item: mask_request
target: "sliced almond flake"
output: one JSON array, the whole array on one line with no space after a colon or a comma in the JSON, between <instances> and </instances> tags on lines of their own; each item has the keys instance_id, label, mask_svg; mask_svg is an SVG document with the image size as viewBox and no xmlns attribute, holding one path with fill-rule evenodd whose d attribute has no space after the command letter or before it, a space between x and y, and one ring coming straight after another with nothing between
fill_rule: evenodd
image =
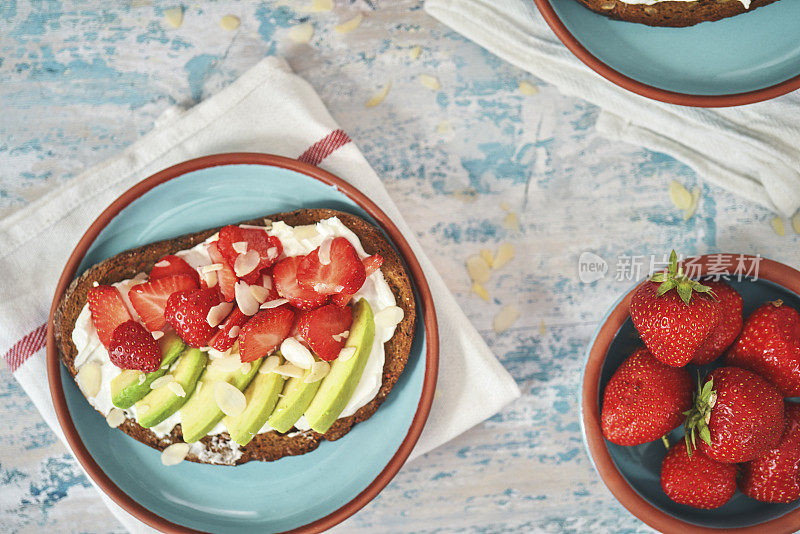
<instances>
[{"instance_id":1,"label":"sliced almond flake","mask_svg":"<svg viewBox=\"0 0 800 534\"><path fill-rule=\"evenodd\" d=\"M302 7L298 10L306 13L327 12L332 11L333 5L333 0L312 0L311 5Z\"/></svg>"},{"instance_id":2,"label":"sliced almond flake","mask_svg":"<svg viewBox=\"0 0 800 534\"><path fill-rule=\"evenodd\" d=\"M376 327L393 327L400 323L404 317L404 313L403 309L397 306L387 306L374 315L374 322Z\"/></svg>"},{"instance_id":3,"label":"sliced almond flake","mask_svg":"<svg viewBox=\"0 0 800 534\"><path fill-rule=\"evenodd\" d=\"M480 256L483 258L487 265L491 268L493 265L494 259L493 252L489 249L482 249L480 252Z\"/></svg>"},{"instance_id":4,"label":"sliced almond flake","mask_svg":"<svg viewBox=\"0 0 800 534\"><path fill-rule=\"evenodd\" d=\"M391 82L387 82L387 84L379 91L373 95L370 99L365 102L365 106L369 109L378 105L385 99L389 92L391 87Z\"/></svg>"},{"instance_id":5,"label":"sliced almond flake","mask_svg":"<svg viewBox=\"0 0 800 534\"><path fill-rule=\"evenodd\" d=\"M249 317L253 315L259 310L259 304L255 299L249 290L249 286L244 282L240 281L235 284L235 300L241 312Z\"/></svg>"},{"instance_id":6,"label":"sliced almond flake","mask_svg":"<svg viewBox=\"0 0 800 534\"><path fill-rule=\"evenodd\" d=\"M241 242L236 242L232 244L232 248L239 254L244 254L248 249L248 245L246 241L239 241Z\"/></svg>"},{"instance_id":7,"label":"sliced almond flake","mask_svg":"<svg viewBox=\"0 0 800 534\"><path fill-rule=\"evenodd\" d=\"M99 282L95 281L93 281L92 284L93 287L97 287L99 286Z\"/></svg>"},{"instance_id":8,"label":"sliced almond flake","mask_svg":"<svg viewBox=\"0 0 800 534\"><path fill-rule=\"evenodd\" d=\"M183 19L183 7L176 7L164 10L164 16L167 23L170 27L178 29L182 25Z\"/></svg>"},{"instance_id":9,"label":"sliced almond flake","mask_svg":"<svg viewBox=\"0 0 800 534\"><path fill-rule=\"evenodd\" d=\"M454 191L452 194L455 198L462 201L462 202L469 203L475 202L477 200L478 194L477 190L471 187L467 187L462 189Z\"/></svg>"},{"instance_id":10,"label":"sliced almond flake","mask_svg":"<svg viewBox=\"0 0 800 534\"><path fill-rule=\"evenodd\" d=\"M306 372L299 367L291 363L286 363L276 367L274 371L276 373L286 377L298 378L302 378Z\"/></svg>"},{"instance_id":11,"label":"sliced almond flake","mask_svg":"<svg viewBox=\"0 0 800 534\"><path fill-rule=\"evenodd\" d=\"M77 372L76 379L81 390L87 398L92 398L96 396L100 390L102 374L100 365L96 362L86 362Z\"/></svg>"},{"instance_id":12,"label":"sliced almond flake","mask_svg":"<svg viewBox=\"0 0 800 534\"><path fill-rule=\"evenodd\" d=\"M473 282L471 289L474 293L484 300L488 302L490 299L488 292L483 285L477 282Z\"/></svg>"},{"instance_id":13,"label":"sliced almond flake","mask_svg":"<svg viewBox=\"0 0 800 534\"><path fill-rule=\"evenodd\" d=\"M779 217L775 216L777 217L772 218L770 222L771 225L776 234L782 237L785 236L785 229L783 220Z\"/></svg>"},{"instance_id":14,"label":"sliced almond flake","mask_svg":"<svg viewBox=\"0 0 800 534\"><path fill-rule=\"evenodd\" d=\"M792 226L795 232L795 233L800 234L800 212L797 212L792 219Z\"/></svg>"},{"instance_id":15,"label":"sliced almond flake","mask_svg":"<svg viewBox=\"0 0 800 534\"><path fill-rule=\"evenodd\" d=\"M330 254L333 238L329 236L325 238L319 248L318 254L318 258L321 265L329 265L331 261L331 257Z\"/></svg>"},{"instance_id":16,"label":"sliced almond flake","mask_svg":"<svg viewBox=\"0 0 800 534\"><path fill-rule=\"evenodd\" d=\"M422 50L421 46L418 45L413 47L409 50L409 58L415 60L419 58L421 54Z\"/></svg>"},{"instance_id":17,"label":"sliced almond flake","mask_svg":"<svg viewBox=\"0 0 800 534\"><path fill-rule=\"evenodd\" d=\"M314 361L314 358L309 349L293 337L288 337L281 343L280 350L281 354L286 360L302 369L310 369Z\"/></svg>"},{"instance_id":18,"label":"sliced almond flake","mask_svg":"<svg viewBox=\"0 0 800 534\"><path fill-rule=\"evenodd\" d=\"M267 374L275 371L281 363L281 357L277 355L271 355L264 360L259 368L258 373L261 374Z\"/></svg>"},{"instance_id":19,"label":"sliced almond flake","mask_svg":"<svg viewBox=\"0 0 800 534\"><path fill-rule=\"evenodd\" d=\"M233 338L231 339L238 337L238 336L242 327L235 325L229 330L228 335L228 337Z\"/></svg>"},{"instance_id":20,"label":"sliced almond flake","mask_svg":"<svg viewBox=\"0 0 800 534\"><path fill-rule=\"evenodd\" d=\"M669 192L670 198L674 206L683 211L687 211L691 208L692 200L692 194L679 182L672 180L669 186Z\"/></svg>"},{"instance_id":21,"label":"sliced almond flake","mask_svg":"<svg viewBox=\"0 0 800 534\"><path fill-rule=\"evenodd\" d=\"M441 85L437 77L427 74L421 74L419 77L420 83L427 88L435 91L440 89Z\"/></svg>"},{"instance_id":22,"label":"sliced almond flake","mask_svg":"<svg viewBox=\"0 0 800 534\"><path fill-rule=\"evenodd\" d=\"M278 256L278 251L277 247L271 247L267 249L267 257L270 259L276 259Z\"/></svg>"},{"instance_id":23,"label":"sliced almond flake","mask_svg":"<svg viewBox=\"0 0 800 534\"><path fill-rule=\"evenodd\" d=\"M141 385L146 381L146 375L144 372L140 372L138 379L138 384Z\"/></svg>"},{"instance_id":24,"label":"sliced almond flake","mask_svg":"<svg viewBox=\"0 0 800 534\"><path fill-rule=\"evenodd\" d=\"M164 336L165 335L163 331L157 330L156 331L152 331L151 334L154 340L158 340Z\"/></svg>"},{"instance_id":25,"label":"sliced almond flake","mask_svg":"<svg viewBox=\"0 0 800 534\"><path fill-rule=\"evenodd\" d=\"M218 281L218 277L216 272L212 271L211 272L203 273L203 277L206 283L207 287L211 288L216 287Z\"/></svg>"},{"instance_id":26,"label":"sliced almond flake","mask_svg":"<svg viewBox=\"0 0 800 534\"><path fill-rule=\"evenodd\" d=\"M171 466L179 464L184 461L189 452L191 445L187 443L175 443L166 447L161 454L161 461L164 466Z\"/></svg>"},{"instance_id":27,"label":"sliced almond flake","mask_svg":"<svg viewBox=\"0 0 800 534\"><path fill-rule=\"evenodd\" d=\"M176 396L181 397L185 397L186 393L184 389L180 383L174 381L167 384L167 386Z\"/></svg>"},{"instance_id":28,"label":"sliced almond flake","mask_svg":"<svg viewBox=\"0 0 800 534\"><path fill-rule=\"evenodd\" d=\"M241 374L245 374L249 373L253 365L249 362L245 362L240 365L239 369L241 373Z\"/></svg>"},{"instance_id":29,"label":"sliced almond flake","mask_svg":"<svg viewBox=\"0 0 800 534\"><path fill-rule=\"evenodd\" d=\"M271 276L269 275L263 275L262 278L262 286L266 288L267 289L272 289L273 285L273 281Z\"/></svg>"},{"instance_id":30,"label":"sliced almond flake","mask_svg":"<svg viewBox=\"0 0 800 534\"><path fill-rule=\"evenodd\" d=\"M221 28L227 31L232 31L237 29L240 25L240 21L239 17L232 15L226 15L220 20L220 24Z\"/></svg>"},{"instance_id":31,"label":"sliced almond flake","mask_svg":"<svg viewBox=\"0 0 800 534\"><path fill-rule=\"evenodd\" d=\"M260 262L260 254L255 250L249 250L244 253L240 253L236 258L234 265L234 271L237 277L242 277L247 275L254 271L258 266Z\"/></svg>"},{"instance_id":32,"label":"sliced almond flake","mask_svg":"<svg viewBox=\"0 0 800 534\"><path fill-rule=\"evenodd\" d=\"M237 388L228 382L222 381L216 381L213 386L213 396L220 410L226 415L233 417L240 415L246 407L246 399L244 394Z\"/></svg>"},{"instance_id":33,"label":"sliced almond flake","mask_svg":"<svg viewBox=\"0 0 800 534\"><path fill-rule=\"evenodd\" d=\"M330 369L330 364L325 361L315 361L312 365L309 372L304 379L304 383L313 383L318 381L324 378L328 373Z\"/></svg>"},{"instance_id":34,"label":"sliced almond flake","mask_svg":"<svg viewBox=\"0 0 800 534\"><path fill-rule=\"evenodd\" d=\"M174 376L171 374L166 374L156 379L149 385L152 390L158 389L161 387L165 386L174 381Z\"/></svg>"},{"instance_id":35,"label":"sliced almond flake","mask_svg":"<svg viewBox=\"0 0 800 534\"><path fill-rule=\"evenodd\" d=\"M695 186L691 194L692 195L692 199L690 207L684 213L684 220L688 220L692 218L696 212L701 194L701 191L699 187Z\"/></svg>"},{"instance_id":36,"label":"sliced almond flake","mask_svg":"<svg viewBox=\"0 0 800 534\"><path fill-rule=\"evenodd\" d=\"M161 267L159 268L167 267L172 264L170 262L170 261L166 259L165 259L158 262L153 266L156 267Z\"/></svg>"},{"instance_id":37,"label":"sliced almond flake","mask_svg":"<svg viewBox=\"0 0 800 534\"><path fill-rule=\"evenodd\" d=\"M201 268L201 273L204 274L218 271L223 269L224 265L221 263L211 263L213 264L206 265L202 267Z\"/></svg>"},{"instance_id":38,"label":"sliced almond flake","mask_svg":"<svg viewBox=\"0 0 800 534\"><path fill-rule=\"evenodd\" d=\"M356 347L350 346L346 346L341 349L337 357L337 360L344 362L349 360L355 355L357 350Z\"/></svg>"},{"instance_id":39,"label":"sliced almond flake","mask_svg":"<svg viewBox=\"0 0 800 534\"><path fill-rule=\"evenodd\" d=\"M544 319L542 319L540 320L539 331L542 336L546 335L546 325Z\"/></svg>"},{"instance_id":40,"label":"sliced almond flake","mask_svg":"<svg viewBox=\"0 0 800 534\"><path fill-rule=\"evenodd\" d=\"M212 327L216 327L221 324L233 309L233 302L222 302L210 308L206 318L208 325Z\"/></svg>"},{"instance_id":41,"label":"sliced almond flake","mask_svg":"<svg viewBox=\"0 0 800 534\"><path fill-rule=\"evenodd\" d=\"M249 286L251 294L256 301L260 304L264 303L269 295L270 290L262 286L254 285Z\"/></svg>"},{"instance_id":42,"label":"sliced almond flake","mask_svg":"<svg viewBox=\"0 0 800 534\"><path fill-rule=\"evenodd\" d=\"M200 380L198 380L195 387L195 393L199 393L204 383Z\"/></svg>"},{"instance_id":43,"label":"sliced almond flake","mask_svg":"<svg viewBox=\"0 0 800 534\"><path fill-rule=\"evenodd\" d=\"M484 283L488 281L490 277L490 267L481 255L471 255L466 262L466 267L469 275L472 280L480 283Z\"/></svg>"},{"instance_id":44,"label":"sliced almond flake","mask_svg":"<svg viewBox=\"0 0 800 534\"><path fill-rule=\"evenodd\" d=\"M219 371L225 373L233 372L241 366L241 360L239 354L231 354L231 355L213 360L210 366Z\"/></svg>"},{"instance_id":45,"label":"sliced almond flake","mask_svg":"<svg viewBox=\"0 0 800 534\"><path fill-rule=\"evenodd\" d=\"M334 334L332 335L332 339L337 342L339 342L343 340L348 338L350 333L348 329L338 334Z\"/></svg>"},{"instance_id":46,"label":"sliced almond flake","mask_svg":"<svg viewBox=\"0 0 800 534\"><path fill-rule=\"evenodd\" d=\"M517 307L513 305L505 305L498 313L495 317L493 323L493 327L496 333L501 333L505 331L509 328L516 322L520 315L520 313Z\"/></svg>"},{"instance_id":47,"label":"sliced almond flake","mask_svg":"<svg viewBox=\"0 0 800 534\"><path fill-rule=\"evenodd\" d=\"M513 232L519 232L520 227L517 215L515 212L509 212L505 217L503 222L503 226L507 229Z\"/></svg>"},{"instance_id":48,"label":"sliced almond flake","mask_svg":"<svg viewBox=\"0 0 800 534\"><path fill-rule=\"evenodd\" d=\"M515 250L514 246L510 243L506 242L501 245L498 250L497 254L494 259L493 264L493 269L500 269L511 261L515 256Z\"/></svg>"},{"instance_id":49,"label":"sliced almond flake","mask_svg":"<svg viewBox=\"0 0 800 534\"><path fill-rule=\"evenodd\" d=\"M438 124L436 130L438 134L442 136L447 137L454 133L454 129L451 122L448 120L444 120Z\"/></svg>"},{"instance_id":50,"label":"sliced almond flake","mask_svg":"<svg viewBox=\"0 0 800 534\"><path fill-rule=\"evenodd\" d=\"M271 309L280 306L289 302L288 299L276 299L269 301L265 302L259 307L262 309Z\"/></svg>"},{"instance_id":51,"label":"sliced almond flake","mask_svg":"<svg viewBox=\"0 0 800 534\"><path fill-rule=\"evenodd\" d=\"M532 96L538 94L539 90L538 87L526 80L522 80L524 81L520 81L518 87L521 94L528 96Z\"/></svg>"},{"instance_id":52,"label":"sliced almond flake","mask_svg":"<svg viewBox=\"0 0 800 534\"><path fill-rule=\"evenodd\" d=\"M113 408L106 417L106 421L110 428L115 428L122 424L126 418L123 410L117 408Z\"/></svg>"},{"instance_id":53,"label":"sliced almond flake","mask_svg":"<svg viewBox=\"0 0 800 534\"><path fill-rule=\"evenodd\" d=\"M359 14L354 17L334 27L335 31L339 33L344 34L351 32L357 28L360 25L364 18L362 14Z\"/></svg>"},{"instance_id":54,"label":"sliced almond flake","mask_svg":"<svg viewBox=\"0 0 800 534\"><path fill-rule=\"evenodd\" d=\"M291 27L289 31L289 36L291 40L298 44L305 44L310 42L314 33L314 28L312 24L308 23L303 23Z\"/></svg>"}]
</instances>

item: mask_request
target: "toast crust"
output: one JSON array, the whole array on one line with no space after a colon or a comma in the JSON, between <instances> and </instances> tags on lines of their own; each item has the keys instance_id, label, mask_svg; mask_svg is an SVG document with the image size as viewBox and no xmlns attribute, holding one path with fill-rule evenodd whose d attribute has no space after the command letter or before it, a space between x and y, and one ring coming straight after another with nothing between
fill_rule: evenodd
<instances>
[{"instance_id":1,"label":"toast crust","mask_svg":"<svg viewBox=\"0 0 800 534\"><path fill-rule=\"evenodd\" d=\"M739 0L698 0L690 2L674 1L660 2L652 5L638 4L627 4L620 0L576 0L586 7L595 12L613 19L644 24L650 26L673 27L685 27L708 21L715 21L741 14L750 12L759 7L774 3L779 0L753 0L748 10Z\"/></svg>"},{"instance_id":2,"label":"toast crust","mask_svg":"<svg viewBox=\"0 0 800 534\"><path fill-rule=\"evenodd\" d=\"M352 416L338 419L324 435L313 431L293 431L283 434L274 431L258 434L245 447L237 447L241 457L235 458L235 446L227 432L214 436L206 436L200 440L206 450L202 458L191 453L186 459L194 462L221 465L239 465L253 460L274 461L286 456L303 454L315 450L323 440L335 441L347 434L354 425L371 417L383 402L399 378L409 357L416 320L416 306L411 282L399 256L377 227L354 215L330 209L302 209L265 216L272 221L282 221L291 226L305 225L336 216L357 235L367 254L380 254L384 259L381 270L400 307L404 310L404 318L397 326L394 336L384 346L386 354L381 387L374 399L359 409ZM131 278L141 272L148 272L162 256L195 246L217 232L219 227L150 244L120 253L91 267L72 282L59 303L53 317L54 335L62 362L74 378L77 373L74 363L77 353L71 334L78 316L85 305L87 293L94 283L109 284ZM182 441L180 423L163 439L131 419L126 419L118 428L130 436L151 447L162 450L171 444ZM263 218L235 223L238 224L263 224Z\"/></svg>"}]
</instances>

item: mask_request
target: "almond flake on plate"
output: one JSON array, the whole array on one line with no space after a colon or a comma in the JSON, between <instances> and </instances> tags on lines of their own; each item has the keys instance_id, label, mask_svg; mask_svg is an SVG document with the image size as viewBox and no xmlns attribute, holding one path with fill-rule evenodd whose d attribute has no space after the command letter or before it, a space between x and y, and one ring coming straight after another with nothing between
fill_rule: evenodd
<instances>
[{"instance_id":1,"label":"almond flake on plate","mask_svg":"<svg viewBox=\"0 0 800 534\"><path fill-rule=\"evenodd\" d=\"M154 390L164 386L174 381L174 376L171 374L166 374L156 379L150 384L150 389Z\"/></svg>"},{"instance_id":2,"label":"almond flake on plate","mask_svg":"<svg viewBox=\"0 0 800 534\"><path fill-rule=\"evenodd\" d=\"M400 323L404 317L404 313L403 309L397 306L387 306L374 315L374 322L376 327L393 327Z\"/></svg>"},{"instance_id":3,"label":"almond flake on plate","mask_svg":"<svg viewBox=\"0 0 800 534\"><path fill-rule=\"evenodd\" d=\"M419 58L421 54L422 48L422 47L418 45L413 47L409 50L409 58L415 60Z\"/></svg>"},{"instance_id":4,"label":"almond flake on plate","mask_svg":"<svg viewBox=\"0 0 800 534\"><path fill-rule=\"evenodd\" d=\"M493 264L493 269L500 269L511 261L515 256L515 250L514 246L510 243L503 243L499 248L497 254L494 259Z\"/></svg>"},{"instance_id":5,"label":"almond flake on plate","mask_svg":"<svg viewBox=\"0 0 800 534\"><path fill-rule=\"evenodd\" d=\"M256 285L252 285L249 287L252 297L260 304L264 303L269 295L270 290L262 286Z\"/></svg>"},{"instance_id":6,"label":"almond flake on plate","mask_svg":"<svg viewBox=\"0 0 800 534\"><path fill-rule=\"evenodd\" d=\"M115 428L120 426L126 417L122 409L117 408L113 408L106 417L106 421L110 428Z\"/></svg>"},{"instance_id":7,"label":"almond flake on plate","mask_svg":"<svg viewBox=\"0 0 800 534\"><path fill-rule=\"evenodd\" d=\"M248 249L248 245L246 241L241 241L239 242L234 242L232 245L232 249L239 254L244 254Z\"/></svg>"},{"instance_id":8,"label":"almond flake on plate","mask_svg":"<svg viewBox=\"0 0 800 534\"><path fill-rule=\"evenodd\" d=\"M389 92L392 84L389 81L382 89L373 95L370 99L365 102L365 106L369 108L375 107L379 104L385 99Z\"/></svg>"},{"instance_id":9,"label":"almond flake on plate","mask_svg":"<svg viewBox=\"0 0 800 534\"><path fill-rule=\"evenodd\" d=\"M792 219L792 226L795 232L795 233L800 234L800 212L797 212Z\"/></svg>"},{"instance_id":10,"label":"almond flake on plate","mask_svg":"<svg viewBox=\"0 0 800 534\"><path fill-rule=\"evenodd\" d=\"M206 265L201 268L201 270L202 274L204 274L221 270L225 267L222 263L211 263L213 264Z\"/></svg>"},{"instance_id":11,"label":"almond flake on plate","mask_svg":"<svg viewBox=\"0 0 800 534\"><path fill-rule=\"evenodd\" d=\"M241 312L249 317L253 315L259 310L259 304L250 292L249 287L245 282L240 281L235 284L235 300Z\"/></svg>"},{"instance_id":12,"label":"almond flake on plate","mask_svg":"<svg viewBox=\"0 0 800 534\"><path fill-rule=\"evenodd\" d=\"M513 325L519 317L520 313L517 307L513 305L505 305L498 313L495 317L493 323L493 327L496 333L501 333L505 331Z\"/></svg>"},{"instance_id":13,"label":"almond flake on plate","mask_svg":"<svg viewBox=\"0 0 800 534\"><path fill-rule=\"evenodd\" d=\"M183 17L183 7L176 7L164 10L164 17L170 27L178 29L182 25Z\"/></svg>"},{"instance_id":14,"label":"almond flake on plate","mask_svg":"<svg viewBox=\"0 0 800 534\"><path fill-rule=\"evenodd\" d=\"M303 23L291 27L289 31L289 36L291 40L298 44L305 44L310 42L314 33L314 28L312 24L308 23Z\"/></svg>"},{"instance_id":15,"label":"almond flake on plate","mask_svg":"<svg viewBox=\"0 0 800 534\"><path fill-rule=\"evenodd\" d=\"M184 389L180 383L175 381L169 382L167 386L176 396L181 397L185 397L186 393Z\"/></svg>"},{"instance_id":16,"label":"almond flake on plate","mask_svg":"<svg viewBox=\"0 0 800 534\"><path fill-rule=\"evenodd\" d=\"M153 331L152 330L151 334L154 340L158 340L165 335L163 331L157 330Z\"/></svg>"},{"instance_id":17,"label":"almond flake on plate","mask_svg":"<svg viewBox=\"0 0 800 534\"><path fill-rule=\"evenodd\" d=\"M491 299L488 292L483 285L477 282L473 282L471 289L471 291L487 302Z\"/></svg>"},{"instance_id":18,"label":"almond flake on plate","mask_svg":"<svg viewBox=\"0 0 800 534\"><path fill-rule=\"evenodd\" d=\"M441 85L437 77L427 74L421 74L419 77L420 83L427 88L435 91L440 89Z\"/></svg>"},{"instance_id":19,"label":"almond flake on plate","mask_svg":"<svg viewBox=\"0 0 800 534\"><path fill-rule=\"evenodd\" d=\"M315 361L312 365L309 372L304 379L304 383L313 383L318 381L324 378L328 373L330 369L330 364L325 361Z\"/></svg>"},{"instance_id":20,"label":"almond flake on plate","mask_svg":"<svg viewBox=\"0 0 800 534\"><path fill-rule=\"evenodd\" d=\"M165 448L162 452L161 457L161 461L164 466L171 466L179 464L184 460L189 452L191 445L187 443L174 443Z\"/></svg>"},{"instance_id":21,"label":"almond flake on plate","mask_svg":"<svg viewBox=\"0 0 800 534\"><path fill-rule=\"evenodd\" d=\"M207 286L210 288L216 287L218 281L218 277L216 272L212 271L208 272L202 274Z\"/></svg>"},{"instance_id":22,"label":"almond flake on plate","mask_svg":"<svg viewBox=\"0 0 800 534\"><path fill-rule=\"evenodd\" d=\"M233 302L222 302L210 308L206 318L207 324L212 327L216 327L221 324L233 309Z\"/></svg>"},{"instance_id":23,"label":"almond flake on plate","mask_svg":"<svg viewBox=\"0 0 800 534\"><path fill-rule=\"evenodd\" d=\"M683 211L686 211L690 209L692 201L692 195L680 182L673 180L669 186L669 192L670 198L674 206Z\"/></svg>"},{"instance_id":24,"label":"almond flake on plate","mask_svg":"<svg viewBox=\"0 0 800 534\"><path fill-rule=\"evenodd\" d=\"M287 299L277 299L269 301L268 301L264 303L259 307L262 309L269 309L274 308L280 306L289 302Z\"/></svg>"},{"instance_id":25,"label":"almond flake on plate","mask_svg":"<svg viewBox=\"0 0 800 534\"><path fill-rule=\"evenodd\" d=\"M684 220L688 220L692 218L696 212L701 194L700 188L696 186L691 193L692 199L689 209L684 212Z\"/></svg>"},{"instance_id":26,"label":"almond flake on plate","mask_svg":"<svg viewBox=\"0 0 800 534\"><path fill-rule=\"evenodd\" d=\"M513 232L519 232L520 227L517 215L515 212L509 212L505 217L503 222L503 226L507 229Z\"/></svg>"},{"instance_id":27,"label":"almond flake on plate","mask_svg":"<svg viewBox=\"0 0 800 534\"><path fill-rule=\"evenodd\" d=\"M310 369L314 362L314 358L309 349L293 337L289 337L282 342L280 347L280 351L283 357L289 362L302 369Z\"/></svg>"},{"instance_id":28,"label":"almond flake on plate","mask_svg":"<svg viewBox=\"0 0 800 534\"><path fill-rule=\"evenodd\" d=\"M345 330L339 334L333 334L332 337L334 341L339 342L343 340L348 338L350 333L349 330Z\"/></svg>"},{"instance_id":29,"label":"almond flake on plate","mask_svg":"<svg viewBox=\"0 0 800 534\"><path fill-rule=\"evenodd\" d=\"M267 374L275 371L281 363L281 358L277 355L271 355L264 360L259 368L258 373L261 374Z\"/></svg>"},{"instance_id":30,"label":"almond flake on plate","mask_svg":"<svg viewBox=\"0 0 800 534\"><path fill-rule=\"evenodd\" d=\"M254 271L259 264L261 258L257 250L252 249L238 255L234 263L234 270L237 277L242 277Z\"/></svg>"},{"instance_id":31,"label":"almond flake on plate","mask_svg":"<svg viewBox=\"0 0 800 534\"><path fill-rule=\"evenodd\" d=\"M77 372L76 379L81 390L87 398L93 398L98 394L101 384L101 366L96 362L86 362Z\"/></svg>"},{"instance_id":32,"label":"almond flake on plate","mask_svg":"<svg viewBox=\"0 0 800 534\"><path fill-rule=\"evenodd\" d=\"M318 12L328 12L332 10L333 6L333 0L312 0L311 5L299 8L301 12L311 13Z\"/></svg>"},{"instance_id":33,"label":"almond flake on plate","mask_svg":"<svg viewBox=\"0 0 800 534\"><path fill-rule=\"evenodd\" d=\"M357 348L353 346L346 346L341 349L337 357L337 360L344 362L349 360L356 354Z\"/></svg>"},{"instance_id":34,"label":"almond flake on plate","mask_svg":"<svg viewBox=\"0 0 800 534\"><path fill-rule=\"evenodd\" d=\"M335 31L339 33L344 34L351 32L357 28L360 25L364 18L362 14L359 14L354 17L334 27Z\"/></svg>"},{"instance_id":35,"label":"almond flake on plate","mask_svg":"<svg viewBox=\"0 0 800 534\"><path fill-rule=\"evenodd\" d=\"M232 339L237 337L240 333L241 327L237 325L235 325L229 330L228 335L228 337Z\"/></svg>"},{"instance_id":36,"label":"almond flake on plate","mask_svg":"<svg viewBox=\"0 0 800 534\"><path fill-rule=\"evenodd\" d=\"M483 249L480 251L480 255L484 260L489 267L492 268L494 260L493 252L489 249Z\"/></svg>"},{"instance_id":37,"label":"almond flake on plate","mask_svg":"<svg viewBox=\"0 0 800 534\"><path fill-rule=\"evenodd\" d=\"M221 28L227 31L232 31L237 29L240 25L240 21L239 17L232 15L226 15L220 20L220 24Z\"/></svg>"},{"instance_id":38,"label":"almond flake on plate","mask_svg":"<svg viewBox=\"0 0 800 534\"><path fill-rule=\"evenodd\" d=\"M161 267L159 268L167 267L172 264L170 262L170 261L166 259L164 259L154 264L154 267Z\"/></svg>"},{"instance_id":39,"label":"almond flake on plate","mask_svg":"<svg viewBox=\"0 0 800 534\"><path fill-rule=\"evenodd\" d=\"M783 220L777 216L771 219L770 223L774 231L777 235L782 237L785 236L785 229Z\"/></svg>"},{"instance_id":40,"label":"almond flake on plate","mask_svg":"<svg viewBox=\"0 0 800 534\"><path fill-rule=\"evenodd\" d=\"M299 367L291 363L286 363L276 367L274 371L276 373L286 377L298 378L302 378L306 372Z\"/></svg>"},{"instance_id":41,"label":"almond flake on plate","mask_svg":"<svg viewBox=\"0 0 800 534\"><path fill-rule=\"evenodd\" d=\"M246 400L245 395L237 388L228 382L218 381L213 384L213 396L220 410L226 415L233 417L240 415L246 407Z\"/></svg>"},{"instance_id":42,"label":"almond flake on plate","mask_svg":"<svg viewBox=\"0 0 800 534\"><path fill-rule=\"evenodd\" d=\"M466 267L469 275L472 280L480 283L484 283L488 281L490 277L490 267L481 255L471 255L466 262Z\"/></svg>"},{"instance_id":43,"label":"almond flake on plate","mask_svg":"<svg viewBox=\"0 0 800 534\"><path fill-rule=\"evenodd\" d=\"M331 261L330 253L333 239L331 236L325 238L319 248L318 254L318 258L321 265L329 265Z\"/></svg>"},{"instance_id":44,"label":"almond flake on plate","mask_svg":"<svg viewBox=\"0 0 800 534\"><path fill-rule=\"evenodd\" d=\"M524 80L519 82L518 86L520 93L527 96L531 96L536 95L539 91L538 87L537 87L528 81Z\"/></svg>"}]
</instances>

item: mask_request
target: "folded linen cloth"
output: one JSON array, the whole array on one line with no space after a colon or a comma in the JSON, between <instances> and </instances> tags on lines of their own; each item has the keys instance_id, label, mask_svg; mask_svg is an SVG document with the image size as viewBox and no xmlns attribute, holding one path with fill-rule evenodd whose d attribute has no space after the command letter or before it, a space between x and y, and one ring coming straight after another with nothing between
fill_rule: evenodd
<instances>
[{"instance_id":1,"label":"folded linen cloth","mask_svg":"<svg viewBox=\"0 0 800 534\"><path fill-rule=\"evenodd\" d=\"M364 191L392 219L411 245L424 271L434 298L440 333L440 366L436 397L425 429L411 456L416 457L449 440L499 411L502 407L520 395L518 387L465 317L376 175L350 138L338 127L312 88L281 60L268 57L216 95L185 112L170 111L157 122L156 128L116 157L94 167L0 223L0 269L4 282L0 289L0 349L15 376L51 428L64 441L55 414L47 384L44 348L45 324L55 287L68 255L94 218L124 191L151 174L182 161L209 154L236 151L267 152L300 159L324 168ZM103 496L112 511L129 530L140 532L150 530Z\"/></svg>"},{"instance_id":2,"label":"folded linen cloth","mask_svg":"<svg viewBox=\"0 0 800 534\"><path fill-rule=\"evenodd\" d=\"M429 14L500 57L557 87L562 93L582 98L602 108L596 128L604 135L668 154L694 168L698 174L710 182L778 212L789 217L800 208L800 91L767 102L734 108L710 109L691 108L666 104L641 97L609 82L580 62L558 39L546 23L531 0L426 0L425 9Z\"/></svg>"}]
</instances>

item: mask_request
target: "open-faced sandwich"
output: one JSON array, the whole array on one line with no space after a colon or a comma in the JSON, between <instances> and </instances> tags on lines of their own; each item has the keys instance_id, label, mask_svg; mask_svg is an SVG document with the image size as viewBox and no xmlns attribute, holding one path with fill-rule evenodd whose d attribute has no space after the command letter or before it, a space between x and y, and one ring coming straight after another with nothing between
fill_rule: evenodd
<instances>
[{"instance_id":1,"label":"open-faced sandwich","mask_svg":"<svg viewBox=\"0 0 800 534\"><path fill-rule=\"evenodd\" d=\"M760 7L776 2L778 0L577 0L591 10L610 18L654 26L677 27L685 27L708 21L715 21L748 12Z\"/></svg>"},{"instance_id":2,"label":"open-faced sandwich","mask_svg":"<svg viewBox=\"0 0 800 534\"><path fill-rule=\"evenodd\" d=\"M115 428L160 451L165 465L187 460L204 463L230 465L256 460L270 461L315 450L322 440L337 440L376 411L397 381L409 357L415 320L415 304L410 281L398 255L376 227L353 215L326 209L305 209L165 240L118 254L88 269L69 286L54 316L54 331L63 362L92 406Z\"/></svg>"}]
</instances>

